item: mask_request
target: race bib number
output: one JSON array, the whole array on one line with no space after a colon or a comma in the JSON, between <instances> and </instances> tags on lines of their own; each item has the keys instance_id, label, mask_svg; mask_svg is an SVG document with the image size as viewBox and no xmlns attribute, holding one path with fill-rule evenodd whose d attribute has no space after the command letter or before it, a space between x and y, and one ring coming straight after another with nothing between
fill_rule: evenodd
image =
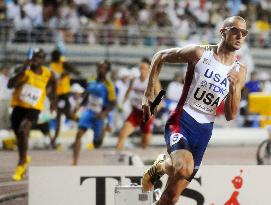
<instances>
[{"instance_id":1,"label":"race bib number","mask_svg":"<svg viewBox=\"0 0 271 205\"><path fill-rule=\"evenodd\" d=\"M102 111L103 103L103 99L100 97L95 96L93 95L89 95L88 102L88 108L96 113L98 113Z\"/></svg>"},{"instance_id":2,"label":"race bib number","mask_svg":"<svg viewBox=\"0 0 271 205\"><path fill-rule=\"evenodd\" d=\"M215 114L216 108L218 107L225 97L227 95L228 91L225 87L226 86L220 86L219 84L215 84L213 81L209 81L205 79L207 78L202 77L198 80L197 84L192 92L192 94L188 102L192 107L205 113L210 114Z\"/></svg>"},{"instance_id":3,"label":"race bib number","mask_svg":"<svg viewBox=\"0 0 271 205\"><path fill-rule=\"evenodd\" d=\"M33 85L25 84L22 89L20 95L20 100L24 102L33 106L35 106L38 102L40 99L42 94L42 90L38 88L31 86Z\"/></svg>"}]
</instances>

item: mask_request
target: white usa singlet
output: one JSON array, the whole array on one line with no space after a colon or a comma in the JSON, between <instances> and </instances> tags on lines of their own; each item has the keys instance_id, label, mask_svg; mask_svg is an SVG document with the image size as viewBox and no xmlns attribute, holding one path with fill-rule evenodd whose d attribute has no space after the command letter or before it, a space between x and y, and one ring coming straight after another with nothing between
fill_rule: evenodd
<instances>
[{"instance_id":1,"label":"white usa singlet","mask_svg":"<svg viewBox=\"0 0 271 205\"><path fill-rule=\"evenodd\" d=\"M141 110L142 108L142 100L145 90L147 87L148 82L148 78L147 78L143 81L140 80L140 77L136 77L138 78L135 78L133 83L130 97L131 103L132 106L136 108Z\"/></svg>"},{"instance_id":2,"label":"white usa singlet","mask_svg":"<svg viewBox=\"0 0 271 205\"><path fill-rule=\"evenodd\" d=\"M190 86L188 94L183 109L188 113L199 123L205 123L214 122L216 111L216 109L220 104L226 97L229 91L229 82L227 78L227 75L231 69L236 69L234 70L239 71L240 65L238 61L235 61L231 66L227 66L218 61L214 58L213 51L210 47L206 47L203 53L201 58L195 66L193 78L192 82Z\"/></svg>"}]
</instances>

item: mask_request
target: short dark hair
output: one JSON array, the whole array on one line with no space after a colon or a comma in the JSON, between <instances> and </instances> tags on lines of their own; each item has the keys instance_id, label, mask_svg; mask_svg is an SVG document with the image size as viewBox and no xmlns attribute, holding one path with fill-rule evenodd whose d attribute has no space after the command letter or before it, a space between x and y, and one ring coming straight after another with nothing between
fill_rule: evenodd
<instances>
[{"instance_id":1,"label":"short dark hair","mask_svg":"<svg viewBox=\"0 0 271 205\"><path fill-rule=\"evenodd\" d=\"M104 62L103 63L107 65L107 70L110 71L111 69L111 62L108 60L104 60Z\"/></svg>"},{"instance_id":2,"label":"short dark hair","mask_svg":"<svg viewBox=\"0 0 271 205\"><path fill-rule=\"evenodd\" d=\"M146 57L142 57L141 62L143 63L147 63L149 66L151 63L150 59Z\"/></svg>"},{"instance_id":3,"label":"short dark hair","mask_svg":"<svg viewBox=\"0 0 271 205\"><path fill-rule=\"evenodd\" d=\"M54 63L55 62L59 61L62 54L60 51L61 50L55 49L51 52L51 59Z\"/></svg>"},{"instance_id":4,"label":"short dark hair","mask_svg":"<svg viewBox=\"0 0 271 205\"><path fill-rule=\"evenodd\" d=\"M105 64L107 68L107 71L110 71L111 69L111 62L109 60L105 60L100 62L99 61L96 65L98 69L100 65L101 66L103 64Z\"/></svg>"},{"instance_id":5,"label":"short dark hair","mask_svg":"<svg viewBox=\"0 0 271 205\"><path fill-rule=\"evenodd\" d=\"M33 57L37 55L39 55L43 57L44 59L46 56L46 55L45 51L41 48L35 48L33 51Z\"/></svg>"},{"instance_id":6,"label":"short dark hair","mask_svg":"<svg viewBox=\"0 0 271 205\"><path fill-rule=\"evenodd\" d=\"M242 22L246 23L246 21L243 17L239 16L233 16L226 18L223 22L223 28L230 26L232 26L233 22L237 20L240 21L244 21Z\"/></svg>"}]
</instances>

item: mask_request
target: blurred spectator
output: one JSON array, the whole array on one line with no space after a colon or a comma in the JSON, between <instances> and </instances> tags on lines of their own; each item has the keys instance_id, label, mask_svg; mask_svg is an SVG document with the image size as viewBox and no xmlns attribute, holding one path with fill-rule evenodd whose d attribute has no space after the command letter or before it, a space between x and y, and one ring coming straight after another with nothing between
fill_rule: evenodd
<instances>
[{"instance_id":1,"label":"blurred spectator","mask_svg":"<svg viewBox=\"0 0 271 205\"><path fill-rule=\"evenodd\" d=\"M9 69L7 65L3 65L0 69L0 129L10 129L9 106L10 108L9 103L11 96L11 90L7 88L7 85L9 77Z\"/></svg>"},{"instance_id":2,"label":"blurred spectator","mask_svg":"<svg viewBox=\"0 0 271 205\"><path fill-rule=\"evenodd\" d=\"M258 72L254 71L252 71L250 75L250 80L246 83L244 88L242 90L241 94L242 96L240 104L240 115L244 116L243 117L243 125L241 126L248 127L254 126L253 124L254 120L252 118L253 115L257 116L253 113L250 113L248 110L248 99L249 93L254 92L260 92L261 90L261 84L258 76Z\"/></svg>"},{"instance_id":3,"label":"blurred spectator","mask_svg":"<svg viewBox=\"0 0 271 205\"><path fill-rule=\"evenodd\" d=\"M4 1L2 1L4 0L0 1L0 21L7 19L6 18L6 6Z\"/></svg>"},{"instance_id":4,"label":"blurred spectator","mask_svg":"<svg viewBox=\"0 0 271 205\"><path fill-rule=\"evenodd\" d=\"M209 25L210 21L209 11L209 7L210 3L209 5L205 0L200 0L199 3L199 4L193 11L193 13L197 19L198 25L200 27L205 27Z\"/></svg>"},{"instance_id":5,"label":"blurred spectator","mask_svg":"<svg viewBox=\"0 0 271 205\"><path fill-rule=\"evenodd\" d=\"M190 22L187 15L184 12L184 8L182 7L180 2L175 2L175 4L173 5L169 5L173 8L170 9L173 11L169 11L167 12L170 20L172 24L174 30L175 30L177 38L178 38L181 40L186 40L191 30L190 25L191 27Z\"/></svg>"},{"instance_id":6,"label":"blurred spectator","mask_svg":"<svg viewBox=\"0 0 271 205\"><path fill-rule=\"evenodd\" d=\"M270 0L258 1L243 1L239 0L215 1L200 0L178 1L163 1L159 0L151 1L116 1L94 0L43 0L42 5L36 4L37 0L21 1L25 3L18 4L18 0L7 2L7 15L9 19L14 19L19 16L19 5L23 6L27 16L30 18L34 28L38 26L49 26L49 29L58 27L57 31L62 33L64 41L70 43L83 43L88 42L92 43L96 41L101 44L119 44L124 45L128 44L135 45L140 44L143 38L143 45L163 45L174 46L182 43L183 40L190 40L190 43L213 43L216 36L214 32L209 32L212 27L220 28L221 23L224 18L230 15L239 15L244 16L247 20L249 25L253 24L256 30L261 29L258 32L259 38L252 35L248 38L250 42L254 42L255 37L262 46L270 46L270 38L267 34L271 27L266 25L270 20ZM34 35L38 36L50 31L43 30ZM257 16L260 16L260 21L255 24ZM267 27L267 31L260 31ZM263 16L268 19L262 19ZM91 28L87 27L91 24Z\"/></svg>"},{"instance_id":7,"label":"blurred spectator","mask_svg":"<svg viewBox=\"0 0 271 205\"><path fill-rule=\"evenodd\" d=\"M30 18L26 15L25 11L21 8L20 9L20 15L18 16L14 19L14 23L15 31L17 31L20 33L16 33L17 37L21 39L18 40L25 41L26 41L28 33L32 30L32 23ZM19 35L21 36L18 36Z\"/></svg>"},{"instance_id":8,"label":"blurred spectator","mask_svg":"<svg viewBox=\"0 0 271 205\"><path fill-rule=\"evenodd\" d=\"M96 10L90 7L88 2L90 1L86 0L74 0L74 3L77 9L79 17L80 16L84 16L91 17L92 15L92 11Z\"/></svg>"},{"instance_id":9,"label":"blurred spectator","mask_svg":"<svg viewBox=\"0 0 271 205\"><path fill-rule=\"evenodd\" d=\"M31 20L33 27L35 27L42 26L43 22L42 13L42 7L37 2L37 0L29 0L31 1L27 1L25 5L24 4L23 9L25 13Z\"/></svg>"},{"instance_id":10,"label":"blurred spectator","mask_svg":"<svg viewBox=\"0 0 271 205\"><path fill-rule=\"evenodd\" d=\"M247 43L244 43L242 47L236 52L236 56L239 61L247 67L247 73L250 74L255 68L254 62L252 56L249 46Z\"/></svg>"},{"instance_id":11,"label":"blurred spectator","mask_svg":"<svg viewBox=\"0 0 271 205\"><path fill-rule=\"evenodd\" d=\"M256 34L258 35L252 40L256 40L256 45L260 47L269 47L270 45L270 38L269 36L271 25L269 21L269 15L266 13L261 13L259 18L253 23L252 27L252 31Z\"/></svg>"},{"instance_id":12,"label":"blurred spectator","mask_svg":"<svg viewBox=\"0 0 271 205\"><path fill-rule=\"evenodd\" d=\"M228 7L227 6L226 1L222 2L220 3L222 4L215 4L211 7L210 12L211 12L210 17L210 22L211 26L216 27L215 32L219 32L219 30L221 27L225 18L225 17L230 16L230 12Z\"/></svg>"},{"instance_id":13,"label":"blurred spectator","mask_svg":"<svg viewBox=\"0 0 271 205\"><path fill-rule=\"evenodd\" d=\"M259 3L260 7L262 10L271 11L271 1L269 0L260 0Z\"/></svg>"},{"instance_id":14,"label":"blurred spectator","mask_svg":"<svg viewBox=\"0 0 271 205\"><path fill-rule=\"evenodd\" d=\"M90 8L93 12L94 11L98 8L99 4L104 0L88 0L88 4L89 10Z\"/></svg>"},{"instance_id":15,"label":"blurred spectator","mask_svg":"<svg viewBox=\"0 0 271 205\"><path fill-rule=\"evenodd\" d=\"M43 10L43 20L44 22L48 22L50 19L51 18L57 15L59 8L60 4L61 1L59 0L42 0Z\"/></svg>"},{"instance_id":16,"label":"blurred spectator","mask_svg":"<svg viewBox=\"0 0 271 205\"><path fill-rule=\"evenodd\" d=\"M258 12L256 4L252 2L251 2L246 5L246 9L245 9L241 12L239 13L241 14L245 17L247 22L248 28L250 28L250 32L252 32L252 29L251 29L253 22L255 22L257 18L258 14ZM244 8L244 5L243 6Z\"/></svg>"},{"instance_id":17,"label":"blurred spectator","mask_svg":"<svg viewBox=\"0 0 271 205\"><path fill-rule=\"evenodd\" d=\"M252 92L260 92L261 90L260 82L258 78L257 73L256 71L252 71L250 76L250 80L245 84L245 86L249 93Z\"/></svg>"},{"instance_id":18,"label":"blurred spectator","mask_svg":"<svg viewBox=\"0 0 271 205\"><path fill-rule=\"evenodd\" d=\"M17 18L19 18L21 15L21 11L19 10L21 10L20 6L18 2L18 0L14 0L10 2L7 5L7 18L13 21Z\"/></svg>"},{"instance_id":19,"label":"blurred spectator","mask_svg":"<svg viewBox=\"0 0 271 205\"><path fill-rule=\"evenodd\" d=\"M95 15L95 17L97 21L98 24L102 24L102 23L106 22L106 21L108 17L109 10L109 8L110 10L109 5L106 4L105 1L101 1L98 7L97 8Z\"/></svg>"},{"instance_id":20,"label":"blurred spectator","mask_svg":"<svg viewBox=\"0 0 271 205\"><path fill-rule=\"evenodd\" d=\"M241 91L241 95L240 108L239 113L240 117L238 117L239 123L240 126L245 127L251 127L253 123L253 122L250 118L249 114L250 114L248 110L248 98L249 92L247 88L245 86Z\"/></svg>"},{"instance_id":21,"label":"blurred spectator","mask_svg":"<svg viewBox=\"0 0 271 205\"><path fill-rule=\"evenodd\" d=\"M142 8L139 10L138 15L138 22L141 26L142 25L148 26L150 21L150 17L149 6L147 3L143 3Z\"/></svg>"},{"instance_id":22,"label":"blurred spectator","mask_svg":"<svg viewBox=\"0 0 271 205\"><path fill-rule=\"evenodd\" d=\"M270 25L269 18L267 14L262 14L260 18L256 21L256 28L257 28L259 32L267 32L267 33L269 32L271 27Z\"/></svg>"},{"instance_id":23,"label":"blurred spectator","mask_svg":"<svg viewBox=\"0 0 271 205\"><path fill-rule=\"evenodd\" d=\"M228 0L228 6L230 9L231 14L230 15L234 16L238 15L242 5L242 1L240 0Z\"/></svg>"},{"instance_id":24,"label":"blurred spectator","mask_svg":"<svg viewBox=\"0 0 271 205\"><path fill-rule=\"evenodd\" d=\"M258 76L259 82L260 80L261 90L263 92L265 92L270 94L271 92L271 85L269 73L265 72L266 71L261 71Z\"/></svg>"},{"instance_id":25,"label":"blurred spectator","mask_svg":"<svg viewBox=\"0 0 271 205\"><path fill-rule=\"evenodd\" d=\"M64 23L63 34L64 42L66 42L71 43L73 40L73 35L79 30L80 26L79 17L74 3L73 0L69 0L65 1L60 8L60 15L61 21L62 19Z\"/></svg>"}]
</instances>

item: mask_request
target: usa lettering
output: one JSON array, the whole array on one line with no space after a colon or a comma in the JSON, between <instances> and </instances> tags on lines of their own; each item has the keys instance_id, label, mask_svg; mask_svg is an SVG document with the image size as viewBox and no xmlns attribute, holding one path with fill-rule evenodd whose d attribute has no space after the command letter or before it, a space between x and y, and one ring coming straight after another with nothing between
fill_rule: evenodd
<instances>
[{"instance_id":1,"label":"usa lettering","mask_svg":"<svg viewBox=\"0 0 271 205\"><path fill-rule=\"evenodd\" d=\"M219 96L215 99L214 100L215 96L211 93L207 93L204 89L203 91L198 87L195 92L194 94L194 98L199 101L201 100L205 103L204 104L208 105L215 106L217 107L219 104L220 100L220 96Z\"/></svg>"},{"instance_id":2,"label":"usa lettering","mask_svg":"<svg viewBox=\"0 0 271 205\"><path fill-rule=\"evenodd\" d=\"M225 93L226 89L224 89L212 83L209 83L209 89L215 91L213 92L219 93L223 95L224 95L224 91Z\"/></svg>"},{"instance_id":3,"label":"usa lettering","mask_svg":"<svg viewBox=\"0 0 271 205\"><path fill-rule=\"evenodd\" d=\"M224 78L222 81L220 74L215 73L214 75L214 71L211 71L208 69L207 68L204 74L205 77L211 79L215 82L220 84L222 86L227 87L228 82L227 78Z\"/></svg>"},{"instance_id":4,"label":"usa lettering","mask_svg":"<svg viewBox=\"0 0 271 205\"><path fill-rule=\"evenodd\" d=\"M215 107L218 107L221 101L221 97L223 97L226 93L226 89L228 82L227 78L222 78L221 75L209 69L206 69L204 76L205 77L211 80L211 82L208 82L204 81L205 83L204 85L203 81L201 87L198 87L197 87L195 91L193 96L195 100L203 102L204 103L200 105L202 106L199 106L200 103L197 104L197 107L199 107L204 110L209 111ZM202 87L206 87L207 89L208 90L200 88ZM207 109L206 105L210 107Z\"/></svg>"},{"instance_id":5,"label":"usa lettering","mask_svg":"<svg viewBox=\"0 0 271 205\"><path fill-rule=\"evenodd\" d=\"M204 71L200 74L199 79L195 87L189 100L189 104L193 107L196 108L201 111L210 114L214 114L215 110L226 96L227 97L229 84L226 73L225 71L220 73L219 71L213 70L209 67L206 67ZM207 59L204 59L204 63L208 65L208 63Z\"/></svg>"}]
</instances>

